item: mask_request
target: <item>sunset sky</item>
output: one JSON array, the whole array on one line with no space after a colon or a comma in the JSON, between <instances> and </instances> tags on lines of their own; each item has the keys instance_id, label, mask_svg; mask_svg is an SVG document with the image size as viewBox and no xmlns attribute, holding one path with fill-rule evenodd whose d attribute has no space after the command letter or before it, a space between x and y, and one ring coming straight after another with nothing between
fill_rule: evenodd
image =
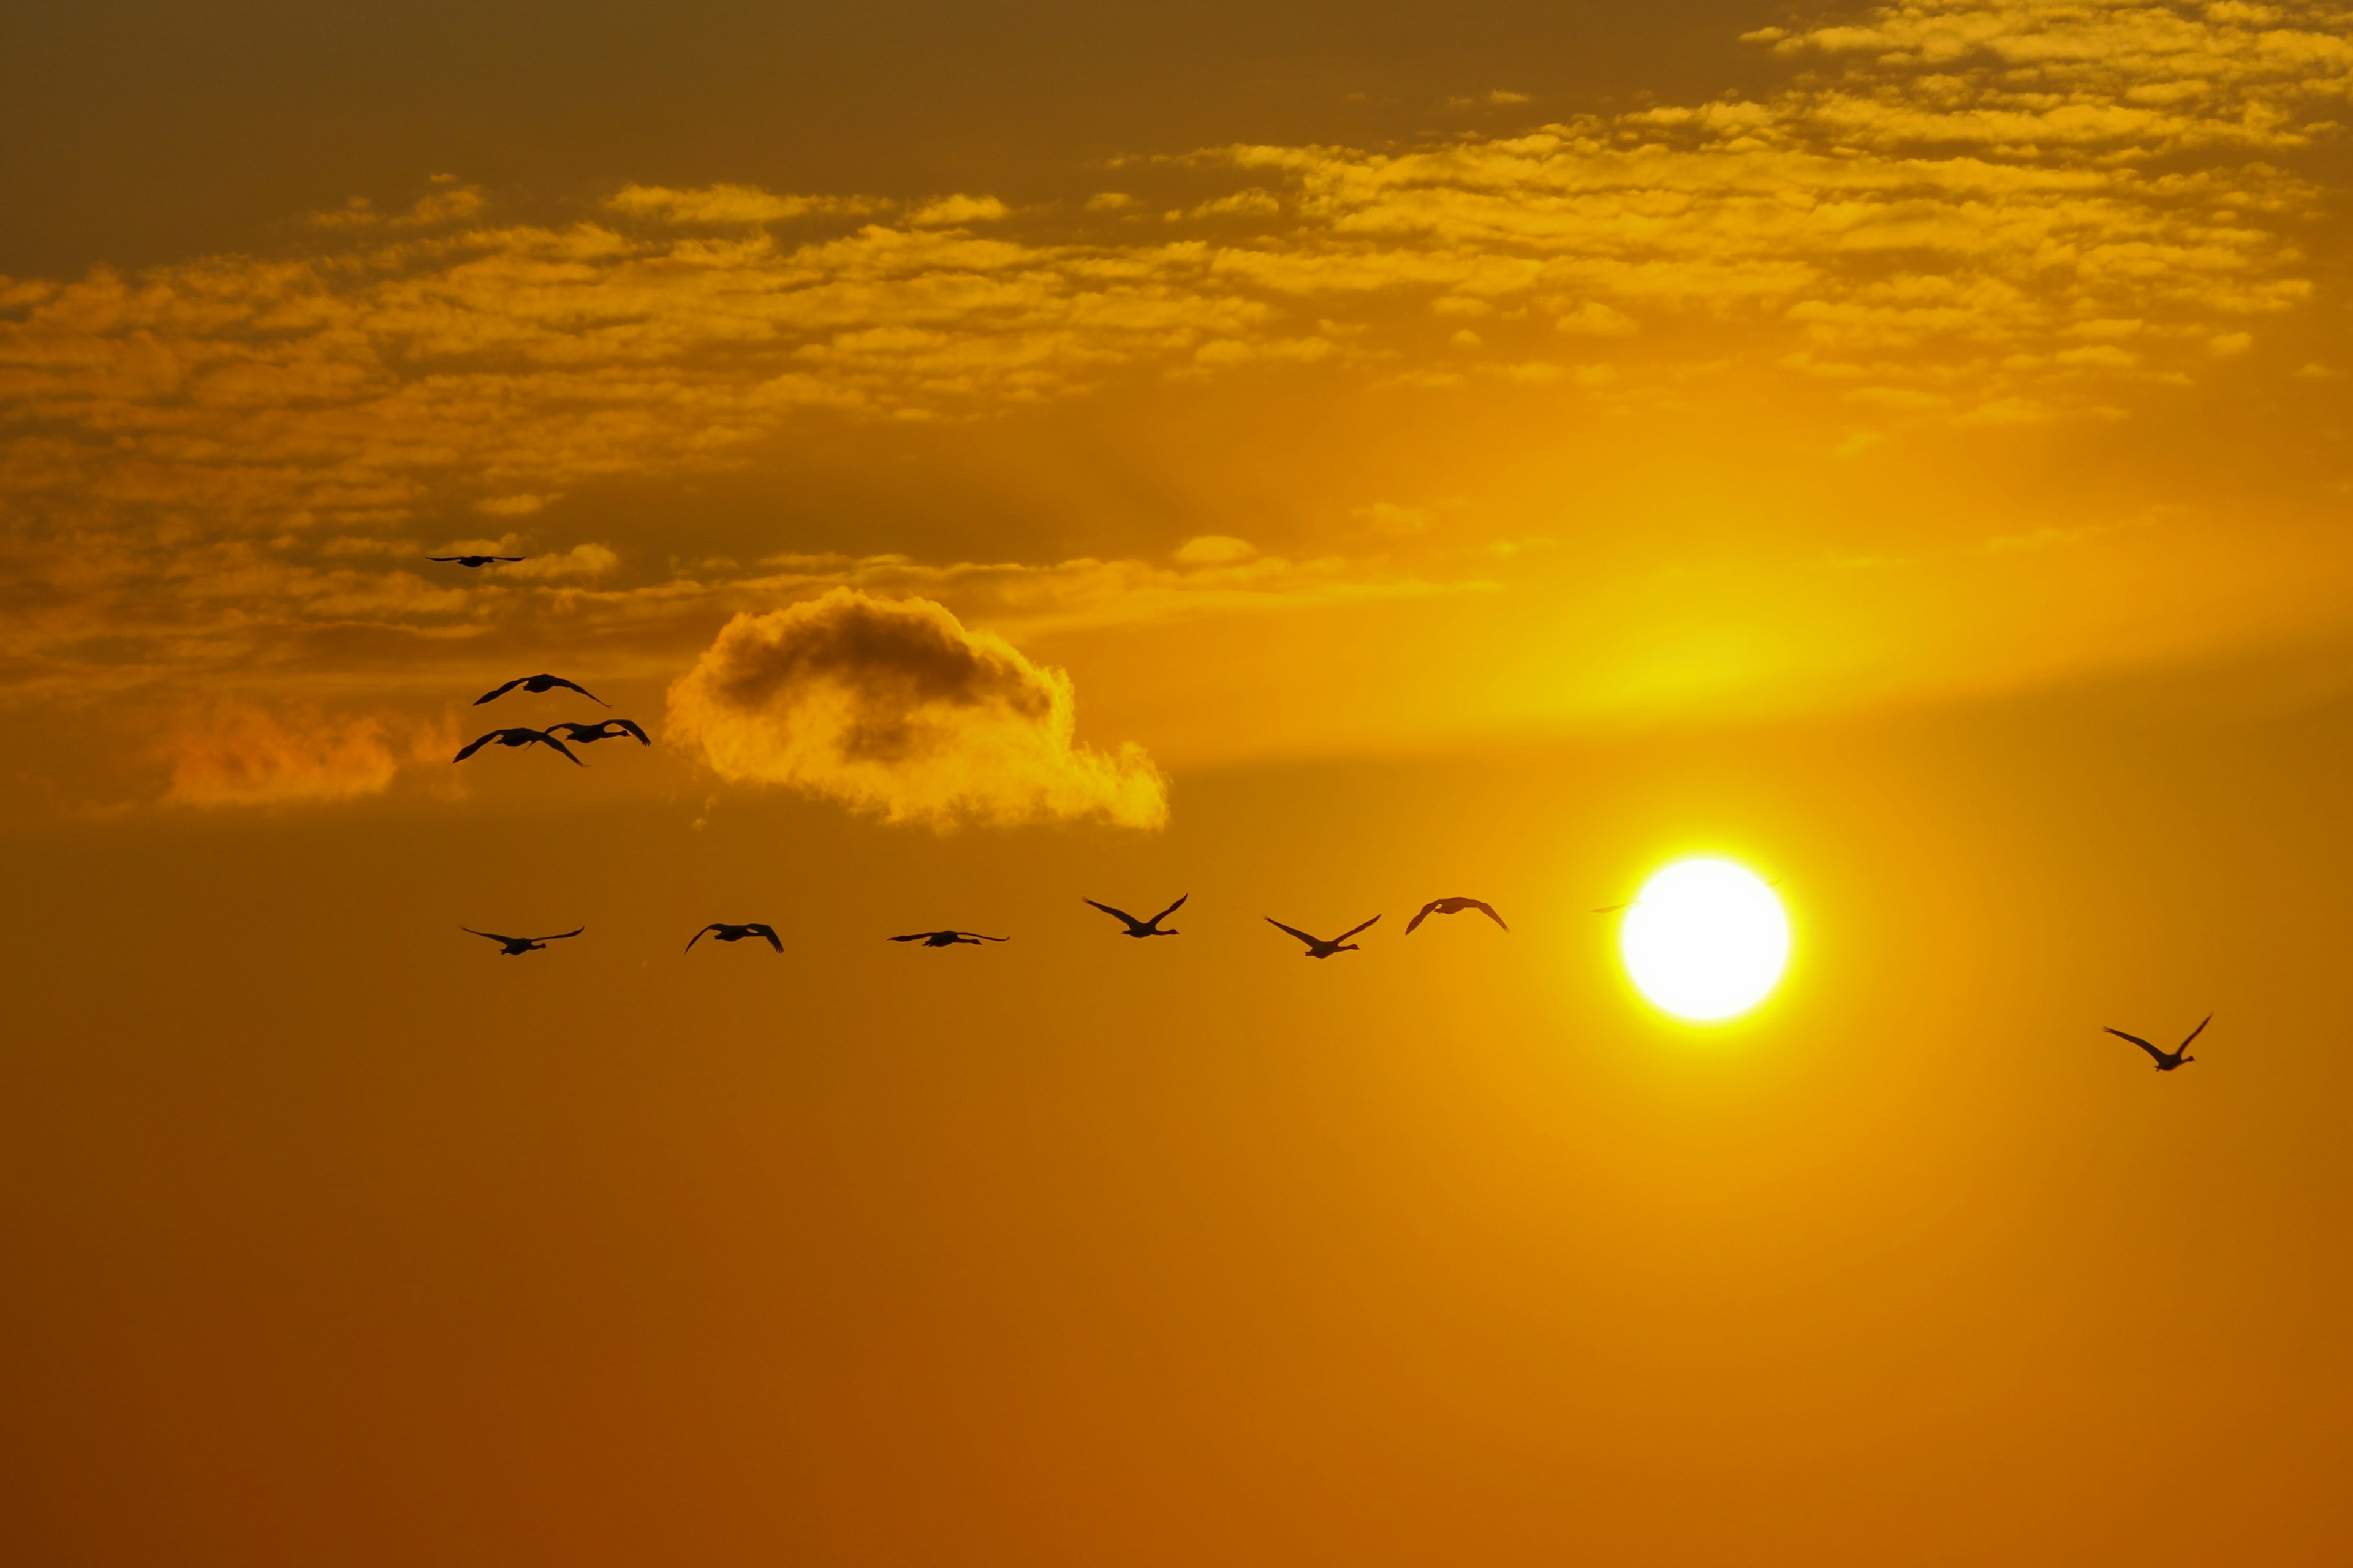
<instances>
[{"instance_id":1,"label":"sunset sky","mask_svg":"<svg viewBox=\"0 0 2353 1568\"><path fill-rule=\"evenodd\" d=\"M2353 1044L2345 1023L2353 902L2353 6L1985 0L1788 7L1764 0L743 1L30 1L0 63L0 1558L47 1568L1864 1568L2340 1563L2353 1559ZM1681 1023L1636 993L1605 908L1694 854L1771 879L1794 936L1780 987L1731 1022ZM650 734L580 749L455 751L485 730L617 717ZM1147 913L1187 893L1174 942L1129 942L1082 897ZM1309 963L1267 917L1329 935L1378 913L1359 951ZM2170 1045L2211 1013L2192 1067L2161 1075L2109 1026ZM772 922L785 947L683 944L711 921ZM1014 939L934 952L882 939L951 926ZM1510 931L1472 914L1404 924L1440 895L1492 900ZM512 960L461 929L579 936ZM578 693L476 695L544 670Z\"/></svg>"}]
</instances>

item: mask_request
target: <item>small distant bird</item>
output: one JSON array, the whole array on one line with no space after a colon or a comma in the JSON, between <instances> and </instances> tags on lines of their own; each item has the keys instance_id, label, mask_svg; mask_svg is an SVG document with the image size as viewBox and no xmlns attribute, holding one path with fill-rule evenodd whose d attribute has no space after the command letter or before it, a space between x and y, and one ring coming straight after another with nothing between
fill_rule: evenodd
<instances>
[{"instance_id":1,"label":"small distant bird","mask_svg":"<svg viewBox=\"0 0 2353 1568\"><path fill-rule=\"evenodd\" d=\"M473 705L482 705L520 688L532 694L542 694L558 688L569 689L607 707L613 706L571 680L545 673L511 680L477 699Z\"/></svg>"},{"instance_id":2,"label":"small distant bird","mask_svg":"<svg viewBox=\"0 0 2353 1568\"><path fill-rule=\"evenodd\" d=\"M1596 913L1607 913L1617 912L1632 907L1637 900L1630 900L1621 903L1598 908L1590 911Z\"/></svg>"},{"instance_id":3,"label":"small distant bird","mask_svg":"<svg viewBox=\"0 0 2353 1568\"><path fill-rule=\"evenodd\" d=\"M470 742L457 753L452 762L463 762L484 745L494 742L504 747L518 748L543 742L579 765L585 765L557 737L546 731L524 728L509 728L494 731Z\"/></svg>"},{"instance_id":4,"label":"small distant bird","mask_svg":"<svg viewBox=\"0 0 2353 1568\"><path fill-rule=\"evenodd\" d=\"M456 563L470 569L477 569L491 563L510 563L522 561L524 557L508 557L481 554L468 554L447 557L427 557L428 561L442 563Z\"/></svg>"},{"instance_id":5,"label":"small distant bird","mask_svg":"<svg viewBox=\"0 0 2353 1568\"><path fill-rule=\"evenodd\" d=\"M771 926L762 923L733 924L715 922L705 927L690 941L685 951L690 951L706 933L723 942L733 942L751 937L765 940L779 954L783 950L781 941Z\"/></svg>"},{"instance_id":6,"label":"small distant bird","mask_svg":"<svg viewBox=\"0 0 2353 1568\"><path fill-rule=\"evenodd\" d=\"M595 725L568 721L550 725L547 732L552 736L562 731L565 738L576 744L585 744L609 738L634 737L646 746L651 743L645 732L635 721L624 719L612 719Z\"/></svg>"},{"instance_id":7,"label":"small distant bird","mask_svg":"<svg viewBox=\"0 0 2353 1568\"><path fill-rule=\"evenodd\" d=\"M990 937L974 932L955 931L939 931L896 936L887 939L898 942L920 942L927 947L937 948L958 944L979 945L981 942L1004 942L1011 940L1006 937Z\"/></svg>"},{"instance_id":8,"label":"small distant bird","mask_svg":"<svg viewBox=\"0 0 2353 1568\"><path fill-rule=\"evenodd\" d=\"M2121 1037L2140 1047L2155 1060L2157 1070L2168 1073L2197 1058L2186 1054L2189 1046L2212 1019L2210 1014L2173 1052L2165 1052L2140 1037L2112 1027L2104 1027L2104 1031Z\"/></svg>"},{"instance_id":9,"label":"small distant bird","mask_svg":"<svg viewBox=\"0 0 2353 1568\"><path fill-rule=\"evenodd\" d=\"M1508 931L1508 926L1492 906L1480 900L1465 897L1451 897L1430 900L1409 921L1406 929L1409 935L1429 916L1434 913L1451 915L1469 910L1478 910Z\"/></svg>"},{"instance_id":10,"label":"small distant bird","mask_svg":"<svg viewBox=\"0 0 2353 1568\"><path fill-rule=\"evenodd\" d=\"M1124 911L1090 899L1083 898L1082 901L1123 921L1127 929L1121 934L1133 938L1146 938L1155 936L1181 934L1176 930L1159 930L1159 922L1172 914L1186 902L1189 895L1185 895L1147 921L1140 921Z\"/></svg>"},{"instance_id":11,"label":"small distant bird","mask_svg":"<svg viewBox=\"0 0 2353 1568\"><path fill-rule=\"evenodd\" d=\"M1357 944L1348 942L1349 938L1366 930L1381 917L1377 915L1331 941L1320 939L1267 917L1270 923L1308 945L1303 955L1323 960L1341 952L1360 950Z\"/></svg>"},{"instance_id":12,"label":"small distant bird","mask_svg":"<svg viewBox=\"0 0 2353 1568\"><path fill-rule=\"evenodd\" d=\"M517 937L476 931L461 927L462 931L501 943L501 955L517 955L543 949L548 942L578 936L586 928L576 928L574 931L539 937Z\"/></svg>"}]
</instances>

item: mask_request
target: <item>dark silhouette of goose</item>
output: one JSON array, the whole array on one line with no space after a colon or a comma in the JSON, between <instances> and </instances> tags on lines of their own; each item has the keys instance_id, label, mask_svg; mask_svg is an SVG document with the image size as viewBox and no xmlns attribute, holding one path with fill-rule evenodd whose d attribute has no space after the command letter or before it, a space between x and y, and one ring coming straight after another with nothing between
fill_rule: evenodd
<instances>
[{"instance_id":1,"label":"dark silhouette of goose","mask_svg":"<svg viewBox=\"0 0 2353 1568\"><path fill-rule=\"evenodd\" d=\"M456 563L470 569L477 569L491 563L509 563L523 561L525 557L509 557L482 554L466 554L448 557L427 557L428 561L439 563Z\"/></svg>"},{"instance_id":2,"label":"dark silhouette of goose","mask_svg":"<svg viewBox=\"0 0 2353 1568\"><path fill-rule=\"evenodd\" d=\"M1011 940L1006 937L991 937L974 932L956 931L938 931L897 936L887 939L898 942L918 942L928 947L938 948L958 944L979 945L981 942L1004 942Z\"/></svg>"},{"instance_id":3,"label":"dark silhouette of goose","mask_svg":"<svg viewBox=\"0 0 2353 1568\"><path fill-rule=\"evenodd\" d=\"M1172 914L1186 902L1189 895L1185 895L1147 921L1140 921L1123 910L1090 899L1082 899L1084 902L1123 921L1127 929L1121 934L1138 939L1157 936L1180 934L1176 930L1159 930L1159 922Z\"/></svg>"},{"instance_id":4,"label":"dark silhouette of goose","mask_svg":"<svg viewBox=\"0 0 2353 1568\"><path fill-rule=\"evenodd\" d=\"M470 742L456 754L452 763L462 763L486 744L495 743L508 748L518 748L543 742L579 765L584 765L561 740L547 731L524 728L509 728L494 731Z\"/></svg>"},{"instance_id":5,"label":"dark silhouette of goose","mask_svg":"<svg viewBox=\"0 0 2353 1568\"><path fill-rule=\"evenodd\" d=\"M643 745L650 745L649 738L635 721L624 719L612 719L595 725L568 721L550 725L547 731L552 737L561 731L564 738L576 744L586 744L610 738L634 737Z\"/></svg>"},{"instance_id":6,"label":"dark silhouette of goose","mask_svg":"<svg viewBox=\"0 0 2353 1568\"><path fill-rule=\"evenodd\" d=\"M567 689L608 707L612 706L572 680L543 673L530 677L512 679L476 699L473 706L485 704L520 688L532 694L542 694L555 689Z\"/></svg>"},{"instance_id":7,"label":"dark silhouette of goose","mask_svg":"<svg viewBox=\"0 0 2353 1568\"><path fill-rule=\"evenodd\" d=\"M723 922L714 922L701 930L688 943L685 951L689 951L705 935L711 935L720 942L732 942L749 938L757 938L766 941L779 954L783 950L781 941L771 926L764 923L729 924Z\"/></svg>"},{"instance_id":8,"label":"dark silhouette of goose","mask_svg":"<svg viewBox=\"0 0 2353 1568\"><path fill-rule=\"evenodd\" d=\"M2173 1052L2163 1051L2140 1037L2112 1027L2104 1027L2104 1031L2121 1037L2140 1047L2155 1060L2156 1070L2169 1072L2197 1058L2186 1054L2190 1044L2211 1020L2210 1014Z\"/></svg>"},{"instance_id":9,"label":"dark silhouette of goose","mask_svg":"<svg viewBox=\"0 0 2353 1568\"><path fill-rule=\"evenodd\" d=\"M1425 905L1409 922L1406 930L1409 935L1429 916L1434 913L1451 915L1472 909L1482 912L1508 932L1508 926L1492 906L1480 900L1465 897L1450 897L1434 900Z\"/></svg>"},{"instance_id":10,"label":"dark silhouette of goose","mask_svg":"<svg viewBox=\"0 0 2353 1568\"><path fill-rule=\"evenodd\" d=\"M502 955L517 955L543 949L548 942L578 936L586 928L576 928L574 931L538 937L518 937L502 935L460 927L462 931L501 943Z\"/></svg>"},{"instance_id":11,"label":"dark silhouette of goose","mask_svg":"<svg viewBox=\"0 0 2353 1568\"><path fill-rule=\"evenodd\" d=\"M1334 939L1325 941L1267 917L1269 922L1308 945L1304 956L1324 959L1341 952L1359 950L1358 945L1348 942L1349 938L1366 930L1381 917L1377 915Z\"/></svg>"}]
</instances>

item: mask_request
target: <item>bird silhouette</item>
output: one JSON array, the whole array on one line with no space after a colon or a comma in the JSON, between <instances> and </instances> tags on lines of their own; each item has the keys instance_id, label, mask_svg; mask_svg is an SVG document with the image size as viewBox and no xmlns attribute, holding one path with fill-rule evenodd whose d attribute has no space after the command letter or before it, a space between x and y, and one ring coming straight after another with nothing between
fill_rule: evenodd
<instances>
[{"instance_id":1,"label":"bird silhouette","mask_svg":"<svg viewBox=\"0 0 2353 1568\"><path fill-rule=\"evenodd\" d=\"M1596 913L1607 913L1617 912L1632 907L1637 900L1630 900L1621 903L1598 908L1590 911Z\"/></svg>"},{"instance_id":2,"label":"bird silhouette","mask_svg":"<svg viewBox=\"0 0 2353 1568\"><path fill-rule=\"evenodd\" d=\"M561 731L564 738L576 744L585 744L609 738L634 737L644 745L650 745L649 738L635 721L624 719L611 719L594 725L570 721L557 723L548 726L548 732L552 737Z\"/></svg>"},{"instance_id":3,"label":"bird silhouette","mask_svg":"<svg viewBox=\"0 0 2353 1568\"><path fill-rule=\"evenodd\" d=\"M2189 1046L2211 1021L2212 1015L2209 1015L2173 1052L2166 1052L2137 1037L2112 1027L2104 1027L2104 1031L2121 1037L2140 1047L2155 1060L2157 1070L2168 1073L2197 1058L2186 1054Z\"/></svg>"},{"instance_id":4,"label":"bird silhouette","mask_svg":"<svg viewBox=\"0 0 2353 1568\"><path fill-rule=\"evenodd\" d=\"M476 699L473 705L482 705L520 688L532 694L542 694L559 688L572 690L608 707L612 706L572 680L543 673L530 677L512 679Z\"/></svg>"},{"instance_id":5,"label":"bird silhouette","mask_svg":"<svg viewBox=\"0 0 2353 1568\"><path fill-rule=\"evenodd\" d=\"M522 557L509 557L482 554L466 554L448 557L429 557L426 559L439 563L456 563L470 569L477 569L491 563L510 563L527 559Z\"/></svg>"},{"instance_id":6,"label":"bird silhouette","mask_svg":"<svg viewBox=\"0 0 2353 1568\"><path fill-rule=\"evenodd\" d=\"M1434 913L1451 915L1469 910L1478 910L1508 931L1508 926L1492 906L1480 900L1465 897L1450 897L1430 900L1409 922L1406 930L1409 935L1429 916Z\"/></svg>"},{"instance_id":7,"label":"bird silhouette","mask_svg":"<svg viewBox=\"0 0 2353 1568\"><path fill-rule=\"evenodd\" d=\"M538 937L518 937L497 934L461 927L462 931L501 943L502 955L517 955L543 949L547 942L579 935L586 928L576 928L574 931Z\"/></svg>"},{"instance_id":8,"label":"bird silhouette","mask_svg":"<svg viewBox=\"0 0 2353 1568\"><path fill-rule=\"evenodd\" d=\"M765 940L779 954L783 950L782 942L771 926L764 923L730 924L723 922L713 922L696 933L687 945L687 952L705 935L712 935L718 942L732 942L751 937Z\"/></svg>"},{"instance_id":9,"label":"bird silhouette","mask_svg":"<svg viewBox=\"0 0 2353 1568\"><path fill-rule=\"evenodd\" d=\"M1307 944L1307 952L1303 955L1323 960L1341 952L1359 950L1358 945L1348 942L1349 938L1366 930L1381 917L1377 915L1331 941L1320 939L1267 917L1270 923Z\"/></svg>"},{"instance_id":10,"label":"bird silhouette","mask_svg":"<svg viewBox=\"0 0 2353 1568\"><path fill-rule=\"evenodd\" d=\"M1140 921L1123 910L1090 899L1083 898L1082 901L1123 921L1127 929L1121 934L1138 939L1157 936L1180 934L1176 930L1159 930L1159 922L1172 914L1186 902L1189 895L1185 895L1147 921Z\"/></svg>"},{"instance_id":11,"label":"bird silhouette","mask_svg":"<svg viewBox=\"0 0 2353 1568\"><path fill-rule=\"evenodd\" d=\"M979 933L957 931L938 931L897 936L887 939L898 942L920 942L927 947L939 948L958 944L979 945L981 942L1004 942L1011 940L1006 937L987 937Z\"/></svg>"},{"instance_id":12,"label":"bird silhouette","mask_svg":"<svg viewBox=\"0 0 2353 1568\"><path fill-rule=\"evenodd\" d=\"M509 728L495 731L476 739L461 749L453 759L453 763L461 763L485 745L494 742L504 747L518 748L543 742L579 765L584 765L561 740L547 731L524 728Z\"/></svg>"}]
</instances>

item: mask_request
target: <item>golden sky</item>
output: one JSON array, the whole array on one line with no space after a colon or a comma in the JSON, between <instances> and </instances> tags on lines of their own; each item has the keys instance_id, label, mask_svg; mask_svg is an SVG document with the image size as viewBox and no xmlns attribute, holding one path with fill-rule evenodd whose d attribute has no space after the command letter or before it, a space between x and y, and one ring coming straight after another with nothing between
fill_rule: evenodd
<instances>
[{"instance_id":1,"label":"golden sky","mask_svg":"<svg viewBox=\"0 0 2353 1568\"><path fill-rule=\"evenodd\" d=\"M0 65L0 822L11 1045L0 1057L8 1555L69 1564L1622 1564L2334 1563L2350 1552L2352 1167L2337 1128L2353 566L2347 450L2353 8L2066 0L1661 4L421 5L37 5ZM1734 1025L1676 1026L1631 994L1598 908L1694 851L1778 878L1797 955L1776 997ZM583 750L451 753L485 729L617 716L654 736ZM1308 966L1263 918L1335 931L1379 911L1362 952ZM1178 942L1127 943L1082 897L1148 912L1187 892ZM2103 1025L2174 1040L2213 1012L2194 1068L2160 1078ZM1404 937L1412 910L1448 893L1492 899L1513 930L1440 919ZM586 933L512 963L457 928ZM786 945L679 948L705 921L758 920ZM933 953L881 938L944 925L1016 939ZM475 695L544 669L614 705L566 694Z\"/></svg>"}]
</instances>

